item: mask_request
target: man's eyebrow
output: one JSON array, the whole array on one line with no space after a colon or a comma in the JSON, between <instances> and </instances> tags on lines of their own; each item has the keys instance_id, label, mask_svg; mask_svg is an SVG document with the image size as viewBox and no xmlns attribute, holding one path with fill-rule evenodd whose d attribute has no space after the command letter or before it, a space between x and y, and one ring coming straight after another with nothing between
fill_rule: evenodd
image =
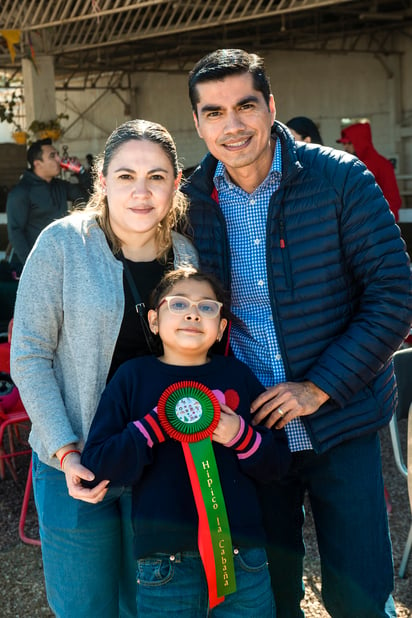
<instances>
[{"instance_id":1,"label":"man's eyebrow","mask_svg":"<svg viewBox=\"0 0 412 618\"><path fill-rule=\"evenodd\" d=\"M259 101L259 100L258 96L254 95L248 95L242 99L236 104L239 106L241 106L248 103L258 103Z\"/></svg>"},{"instance_id":2,"label":"man's eyebrow","mask_svg":"<svg viewBox=\"0 0 412 618\"><path fill-rule=\"evenodd\" d=\"M208 104L203 106L200 109L200 113L203 113L217 111L222 107L218 105Z\"/></svg>"},{"instance_id":3,"label":"man's eyebrow","mask_svg":"<svg viewBox=\"0 0 412 618\"><path fill-rule=\"evenodd\" d=\"M248 103L259 103L259 98L255 95L248 95L237 101L235 107L239 107ZM201 106L200 110L199 110L201 114L209 112L218 111L222 109L222 105L206 104L203 106Z\"/></svg>"}]
</instances>

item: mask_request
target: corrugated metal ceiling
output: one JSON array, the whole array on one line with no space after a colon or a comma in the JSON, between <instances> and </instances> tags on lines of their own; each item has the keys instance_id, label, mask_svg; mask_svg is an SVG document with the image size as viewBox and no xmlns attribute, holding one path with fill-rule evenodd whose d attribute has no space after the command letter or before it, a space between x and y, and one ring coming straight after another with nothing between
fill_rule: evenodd
<instances>
[{"instance_id":1,"label":"corrugated metal ceiling","mask_svg":"<svg viewBox=\"0 0 412 618\"><path fill-rule=\"evenodd\" d=\"M412 24L412 0L199 0L35 0L3 0L0 9L0 31L17 30L21 31L20 42L15 45L16 57L12 64L5 37L0 37L0 70L19 71L21 58L44 53L54 55L56 78L67 83L74 76L112 72L131 72L137 70L183 70L206 52L219 47L239 47L260 52L269 49L290 49L327 51L331 49L346 52L351 50L386 53L394 51L392 32L402 32L409 37Z\"/></svg>"}]
</instances>

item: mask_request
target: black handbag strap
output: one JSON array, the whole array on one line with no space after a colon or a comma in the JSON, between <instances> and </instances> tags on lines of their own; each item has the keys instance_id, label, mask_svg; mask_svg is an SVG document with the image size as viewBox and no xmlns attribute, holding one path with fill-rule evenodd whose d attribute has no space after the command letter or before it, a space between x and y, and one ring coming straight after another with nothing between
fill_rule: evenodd
<instances>
[{"instance_id":1,"label":"black handbag strap","mask_svg":"<svg viewBox=\"0 0 412 618\"><path fill-rule=\"evenodd\" d=\"M151 353L154 354L154 349L151 330L150 331L146 317L146 307L141 297L133 277L130 269L122 252L120 255L122 261L126 277L133 299L136 312L138 316L139 316L146 342Z\"/></svg>"}]
</instances>

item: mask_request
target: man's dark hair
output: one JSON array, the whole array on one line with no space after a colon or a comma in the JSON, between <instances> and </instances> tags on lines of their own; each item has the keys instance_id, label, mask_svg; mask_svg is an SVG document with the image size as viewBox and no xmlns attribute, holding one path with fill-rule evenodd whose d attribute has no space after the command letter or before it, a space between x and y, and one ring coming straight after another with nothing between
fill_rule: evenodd
<instances>
[{"instance_id":1,"label":"man's dark hair","mask_svg":"<svg viewBox=\"0 0 412 618\"><path fill-rule=\"evenodd\" d=\"M193 111L197 115L197 104L199 100L197 89L197 84L213 81L222 80L228 76L247 73L252 75L254 89L261 92L268 107L271 91L269 79L265 72L264 62L262 58L256 54L247 52L241 49L219 49L205 56L197 62L189 74L189 95Z\"/></svg>"},{"instance_id":2,"label":"man's dark hair","mask_svg":"<svg viewBox=\"0 0 412 618\"><path fill-rule=\"evenodd\" d=\"M32 143L27 152L27 161L31 170L33 169L35 160L42 160L42 146L47 145L52 145L52 141L49 137L44 139L38 140Z\"/></svg>"}]
</instances>

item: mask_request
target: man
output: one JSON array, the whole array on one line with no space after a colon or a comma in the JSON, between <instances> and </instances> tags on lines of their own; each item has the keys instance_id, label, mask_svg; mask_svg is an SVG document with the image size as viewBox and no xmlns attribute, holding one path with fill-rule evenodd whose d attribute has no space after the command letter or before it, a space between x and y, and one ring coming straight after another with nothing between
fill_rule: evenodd
<instances>
[{"instance_id":1,"label":"man","mask_svg":"<svg viewBox=\"0 0 412 618\"><path fill-rule=\"evenodd\" d=\"M378 430L387 424L395 406L395 387L391 356L408 333L412 315L409 261L398 229L379 188L362 163L344 153L296 142L285 126L275 121L275 105L261 57L239 50L215 51L197 62L189 77L189 90L196 129L210 151L190 178L185 190L190 198L190 221L203 270L219 275L231 291L231 308L240 321L232 324L231 341L233 352L253 369L268 390L253 403L255 422L286 429L293 458L290 472L284 481L261 488L272 581L279 618L302 617L303 499L308 492L316 525L323 573L322 592L325 605L332 617L386 617L385 605L393 586L393 569L381 470Z\"/></svg>"},{"instance_id":2,"label":"man","mask_svg":"<svg viewBox=\"0 0 412 618\"><path fill-rule=\"evenodd\" d=\"M372 142L371 125L367 122L353 124L341 130L341 138L335 141L342 144L345 151L358 157L374 175L376 180L389 204L389 206L393 213L397 222L399 217L399 212L402 202L397 183L393 166L390 161L377 152Z\"/></svg>"},{"instance_id":3,"label":"man","mask_svg":"<svg viewBox=\"0 0 412 618\"><path fill-rule=\"evenodd\" d=\"M66 215L68 211L68 201L87 200L87 192L82 183L82 174L79 174L79 184L74 184L56 177L60 174L60 158L50 139L44 139L35 142L28 148L27 157L29 169L24 171L19 181L8 194L6 207L7 213L8 238L22 266L23 265L40 232L54 220Z\"/></svg>"}]
</instances>

